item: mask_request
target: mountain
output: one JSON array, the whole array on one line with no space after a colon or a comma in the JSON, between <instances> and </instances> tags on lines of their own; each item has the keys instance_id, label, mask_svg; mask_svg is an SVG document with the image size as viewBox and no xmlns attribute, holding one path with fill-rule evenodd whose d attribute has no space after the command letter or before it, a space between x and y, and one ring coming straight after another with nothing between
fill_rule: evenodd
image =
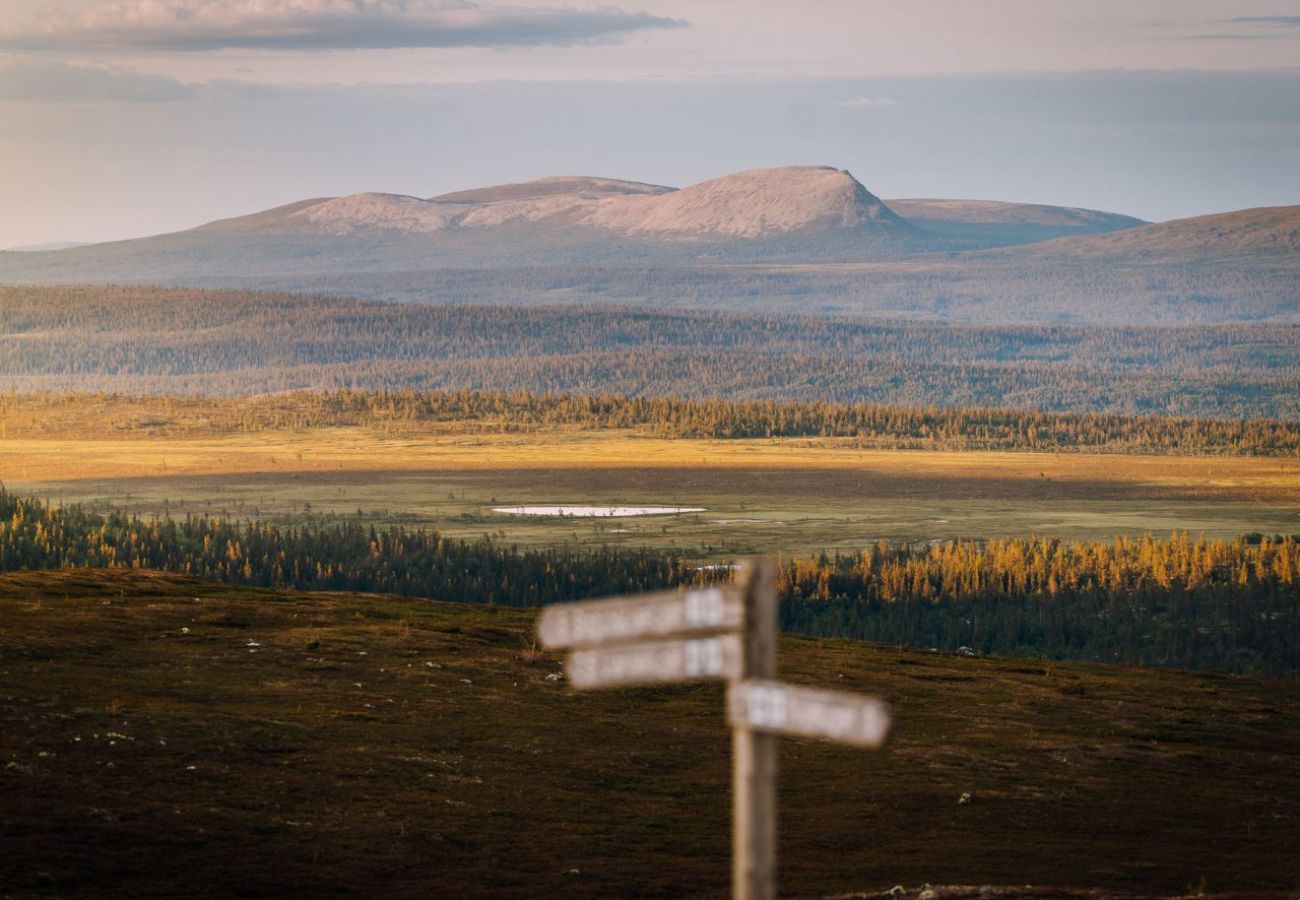
<instances>
[{"instance_id":1,"label":"mountain","mask_svg":"<svg viewBox=\"0 0 1300 900\"><path fill-rule=\"evenodd\" d=\"M90 282L251 285L279 280L299 286L307 279L420 273L455 268L495 269L528 265L689 264L718 262L898 259L944 246L938 240L899 217L845 170L816 166L745 171L680 189L624 180L570 176L501 185L427 197L377 193L307 199L250 215L212 222L187 231L43 254L0 255L0 283L47 283Z\"/></svg>"},{"instance_id":2,"label":"mountain","mask_svg":"<svg viewBox=\"0 0 1300 900\"><path fill-rule=\"evenodd\" d=\"M745 171L682 188L615 179L568 176L461 191L428 197L375 193L310 199L172 234L42 253L0 253L0 284L154 284L309 292L433 304L609 304L780 312L830 313L982 324L1142 324L1300 321L1295 285L1300 264L1300 207L1252 210L1151 225L1126 216L1092 210L966 200L881 200L846 171L820 165Z\"/></svg>"},{"instance_id":3,"label":"mountain","mask_svg":"<svg viewBox=\"0 0 1300 900\"><path fill-rule=\"evenodd\" d=\"M1142 226L1148 223L1134 217L1090 209L980 200L948 199L891 199L884 201L889 208L923 230L937 236L971 245L984 247L1030 243L1075 235L1110 232Z\"/></svg>"},{"instance_id":4,"label":"mountain","mask_svg":"<svg viewBox=\"0 0 1300 900\"><path fill-rule=\"evenodd\" d=\"M785 235L854 230L903 239L921 235L845 171L824 167L788 167L741 172L681 189L620 180L582 177L557 177L446 194L426 199L403 195L367 193L303 202L247 217L211 223L198 231L215 233L251 231L350 236L363 233L434 234L456 231L485 233L504 226L518 226L573 237L585 231L588 237L628 236L646 239L693 240L750 240L776 238Z\"/></svg>"},{"instance_id":5,"label":"mountain","mask_svg":"<svg viewBox=\"0 0 1300 900\"><path fill-rule=\"evenodd\" d=\"M622 199L598 205L584 223L628 234L652 236L714 236L733 239L755 239L798 232L816 234L850 230L906 239L921 237L916 229L888 208L846 171L825 167L796 167L776 169L750 170L655 196Z\"/></svg>"},{"instance_id":6,"label":"mountain","mask_svg":"<svg viewBox=\"0 0 1300 900\"><path fill-rule=\"evenodd\" d=\"M1122 259L1131 262L1201 262L1217 260L1259 259L1292 265L1300 264L1300 206L1258 208L1175 220L1112 233L1061 239L1019 249L1018 256L1067 258L1078 261Z\"/></svg>"}]
</instances>

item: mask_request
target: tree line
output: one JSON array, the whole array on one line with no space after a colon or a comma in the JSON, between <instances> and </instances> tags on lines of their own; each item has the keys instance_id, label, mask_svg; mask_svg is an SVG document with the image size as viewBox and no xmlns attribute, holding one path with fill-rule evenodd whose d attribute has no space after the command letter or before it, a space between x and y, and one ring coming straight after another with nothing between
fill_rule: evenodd
<instances>
[{"instance_id":1,"label":"tree line","mask_svg":"<svg viewBox=\"0 0 1300 900\"><path fill-rule=\"evenodd\" d=\"M1045 538L981 542L955 541L928 546L878 544L859 553L782 560L780 567L781 622L788 631L951 650L967 645L981 652L1276 674L1300 674L1300 541L1295 537L1244 537L1226 542L1175 534L1163 540L1151 537L1067 542ZM492 541L448 538L432 530L370 527L360 520L296 528L202 516L145 519L115 511L102 514L25 499L0 489L0 570L94 567L150 568L260 587L381 592L459 601L526 606L701 582L728 576L728 570L660 551L569 547L521 549Z\"/></svg>"},{"instance_id":2,"label":"tree line","mask_svg":"<svg viewBox=\"0 0 1300 900\"><path fill-rule=\"evenodd\" d=\"M1300 454L1300 421L1272 419L1243 420L1039 412L1004 408L957 408L813 402L747 401L605 395L581 396L526 392L436 391L341 391L222 398L117 396L100 394L0 394L0 437L147 433L172 437L272 430L363 426L410 434L432 428L503 432L566 427L589 429L633 429L661 437L727 439L830 438L863 448L977 450L1072 451L1131 453L1287 456Z\"/></svg>"},{"instance_id":3,"label":"tree line","mask_svg":"<svg viewBox=\"0 0 1300 900\"><path fill-rule=\"evenodd\" d=\"M800 633L946 648L969 646L977 652L1196 668L1210 667L1242 672L1300 675L1300 541L1294 536L1250 536L1224 542L1175 533L1167 539L1119 537L1111 541L1062 541L1049 538L1009 539L975 543L957 540L928 547L892 547L883 543L857 554L785 561L780 572L783 627Z\"/></svg>"},{"instance_id":4,"label":"tree line","mask_svg":"<svg viewBox=\"0 0 1300 900\"><path fill-rule=\"evenodd\" d=\"M547 548L523 549L501 545L488 536L473 540L446 537L435 531L394 527L377 529L355 519L323 526L280 527L273 524L204 516L141 518L115 511L96 515L79 506L60 507L18 497L0 488L0 571L76 567L153 569L254 586L387 593L527 607L602 594L644 590L692 581L699 574L693 564L673 555L648 550Z\"/></svg>"}]
</instances>

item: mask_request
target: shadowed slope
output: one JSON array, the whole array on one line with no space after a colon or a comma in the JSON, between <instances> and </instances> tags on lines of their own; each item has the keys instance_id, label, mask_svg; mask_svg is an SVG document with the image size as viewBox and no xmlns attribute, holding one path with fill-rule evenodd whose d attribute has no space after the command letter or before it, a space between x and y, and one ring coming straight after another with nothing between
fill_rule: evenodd
<instances>
[{"instance_id":1,"label":"shadowed slope","mask_svg":"<svg viewBox=\"0 0 1300 900\"><path fill-rule=\"evenodd\" d=\"M1300 205L1250 209L1152 224L1113 233L1060 239L1013 251L1001 250L1000 254L1015 253L1021 257L1040 258L1055 257L1079 262L1120 258L1137 262L1164 262L1172 260L1209 261L1219 258L1261 258L1300 266Z\"/></svg>"},{"instance_id":2,"label":"shadowed slope","mask_svg":"<svg viewBox=\"0 0 1300 900\"><path fill-rule=\"evenodd\" d=\"M5 814L0 820L0 883L13 896L540 897L696 897L725 895L729 860L728 749L720 687L700 686L576 696L550 679L559 661L530 651L532 613L367 596L256 591L146 573L81 571L0 575L0 772ZM1300 850L1299 700L1290 682L1012 659L971 659L846 642L782 639L782 679L870 693L891 702L898 725L886 749L873 753L802 740L781 741L781 896L810 897L925 883L1080 885L1174 894L1193 884L1261 898L1297 885L1293 862Z\"/></svg>"},{"instance_id":3,"label":"shadowed slope","mask_svg":"<svg viewBox=\"0 0 1300 900\"><path fill-rule=\"evenodd\" d=\"M1126 215L1087 209L1031 204L976 200L929 199L894 199L885 201L892 210L922 229L935 235L975 246L996 246L1028 243L1076 235L1117 231L1147 224L1142 220Z\"/></svg>"}]
</instances>

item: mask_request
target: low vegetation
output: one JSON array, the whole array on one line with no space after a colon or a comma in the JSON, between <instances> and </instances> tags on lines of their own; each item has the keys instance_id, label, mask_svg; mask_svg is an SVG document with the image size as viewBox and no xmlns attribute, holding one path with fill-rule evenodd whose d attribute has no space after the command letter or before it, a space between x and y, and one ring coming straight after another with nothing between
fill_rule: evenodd
<instances>
[{"instance_id":1,"label":"low vegetation","mask_svg":"<svg viewBox=\"0 0 1300 900\"><path fill-rule=\"evenodd\" d=\"M257 590L150 572L64 570L0 575L0 879L5 895L28 897L216 896L458 898L723 896L729 875L729 761L720 687L700 686L576 696L553 678L560 661L532 649L532 612L366 596ZM1212 674L1013 659L975 659L854 642L784 637L780 649L783 679L876 694L892 704L897 726L886 749L874 752L786 738L780 746L781 896L807 898L942 883L1038 885L1025 896L1051 896L1049 884L1164 895L1227 892L1258 899L1294 897L1300 838L1300 699L1291 683Z\"/></svg>"},{"instance_id":2,"label":"low vegetation","mask_svg":"<svg viewBox=\"0 0 1300 900\"><path fill-rule=\"evenodd\" d=\"M173 438L151 435L148 427L113 438L7 439L0 459L0 476L17 495L31 495L105 514L117 509L144 518L202 516L317 527L361 520L382 530L395 525L474 541L489 533L499 545L649 548L696 558L755 553L817 554L824 551L853 554L883 538L898 543L1042 535L1091 541L1183 531L1224 540L1252 532L1292 534L1300 524L1300 458L1171 456L864 450L840 446L839 439L698 440L649 438L630 431L571 431L564 428L520 434L452 431L415 434L348 427ZM705 512L617 519L511 515L495 512L498 507L557 505L704 507ZM86 434L103 424L87 419Z\"/></svg>"}]
</instances>

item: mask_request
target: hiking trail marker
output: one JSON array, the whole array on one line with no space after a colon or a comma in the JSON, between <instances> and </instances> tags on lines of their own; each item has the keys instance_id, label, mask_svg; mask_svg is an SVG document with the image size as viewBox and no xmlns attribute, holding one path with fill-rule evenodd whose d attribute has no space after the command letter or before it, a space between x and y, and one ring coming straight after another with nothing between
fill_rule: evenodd
<instances>
[{"instance_id":1,"label":"hiking trail marker","mask_svg":"<svg viewBox=\"0 0 1300 900\"><path fill-rule=\"evenodd\" d=\"M772 559L758 558L743 563L733 584L555 605L543 609L536 630L544 648L569 650L565 674L574 689L585 690L708 680L728 682L726 707L733 745L733 900L774 900L776 889L776 739L779 734L812 737L868 748L881 746L890 728L889 710L881 701L856 694L799 687L776 681L777 570Z\"/></svg>"}]
</instances>

